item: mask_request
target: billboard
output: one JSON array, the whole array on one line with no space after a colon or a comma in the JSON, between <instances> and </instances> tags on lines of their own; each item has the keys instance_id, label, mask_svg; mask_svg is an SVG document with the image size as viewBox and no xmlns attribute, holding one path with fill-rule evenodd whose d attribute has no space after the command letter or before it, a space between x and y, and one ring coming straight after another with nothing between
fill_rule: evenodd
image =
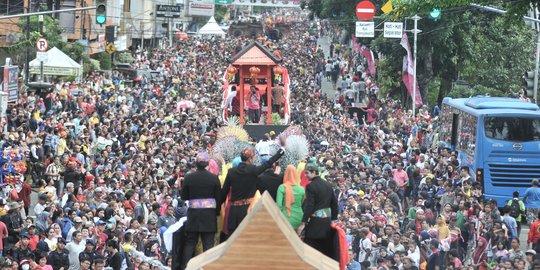
<instances>
[{"instance_id":1,"label":"billboard","mask_svg":"<svg viewBox=\"0 0 540 270\"><path fill-rule=\"evenodd\" d=\"M189 3L188 14L191 16L214 16L214 0L190 0Z\"/></svg>"},{"instance_id":2,"label":"billboard","mask_svg":"<svg viewBox=\"0 0 540 270\"><path fill-rule=\"evenodd\" d=\"M14 102L18 100L18 93L19 89L18 80L18 67L16 66L3 66L3 79L2 86L3 92L7 93L8 95L8 102Z\"/></svg>"},{"instance_id":3,"label":"billboard","mask_svg":"<svg viewBox=\"0 0 540 270\"><path fill-rule=\"evenodd\" d=\"M181 17L182 13L183 5L157 5L156 8L156 17L164 18L177 18Z\"/></svg>"}]
</instances>

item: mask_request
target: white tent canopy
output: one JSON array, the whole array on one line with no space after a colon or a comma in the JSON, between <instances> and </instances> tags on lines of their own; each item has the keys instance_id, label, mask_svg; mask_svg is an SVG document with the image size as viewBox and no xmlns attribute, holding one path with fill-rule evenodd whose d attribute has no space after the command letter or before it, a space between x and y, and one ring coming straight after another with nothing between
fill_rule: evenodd
<instances>
[{"instance_id":1,"label":"white tent canopy","mask_svg":"<svg viewBox=\"0 0 540 270\"><path fill-rule=\"evenodd\" d=\"M210 35L214 35L222 37L226 36L225 35L225 33L218 24L213 16L212 16L206 24L198 31L197 35L199 36Z\"/></svg>"},{"instance_id":2,"label":"white tent canopy","mask_svg":"<svg viewBox=\"0 0 540 270\"><path fill-rule=\"evenodd\" d=\"M43 61L43 75L68 76L78 76L82 73L82 69L81 65L76 62L67 55L57 48L53 47L48 51L46 53L47 56L45 61ZM29 63L30 71L31 74L40 74L40 67L41 61L36 58Z\"/></svg>"}]
</instances>

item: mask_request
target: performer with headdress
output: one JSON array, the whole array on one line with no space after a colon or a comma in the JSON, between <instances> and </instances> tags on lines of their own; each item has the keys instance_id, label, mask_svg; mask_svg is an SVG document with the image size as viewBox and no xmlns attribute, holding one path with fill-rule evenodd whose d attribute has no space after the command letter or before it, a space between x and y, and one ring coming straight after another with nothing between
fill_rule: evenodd
<instances>
[{"instance_id":1,"label":"performer with headdress","mask_svg":"<svg viewBox=\"0 0 540 270\"><path fill-rule=\"evenodd\" d=\"M261 174L280 158L284 154L284 150L282 148L266 162L258 166L253 165L255 153L252 147L245 147L241 154L241 163L235 168L229 169L222 191L222 197L225 198L229 192L229 190L232 190L231 197L230 210L227 222L227 228L229 233L232 234L247 214L250 205L257 190L258 176Z\"/></svg>"}]
</instances>

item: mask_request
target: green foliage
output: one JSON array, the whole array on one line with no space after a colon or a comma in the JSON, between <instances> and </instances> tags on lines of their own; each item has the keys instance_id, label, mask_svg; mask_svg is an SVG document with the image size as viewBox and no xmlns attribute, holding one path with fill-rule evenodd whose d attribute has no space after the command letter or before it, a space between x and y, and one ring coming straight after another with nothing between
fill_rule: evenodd
<instances>
[{"instance_id":1,"label":"green foliage","mask_svg":"<svg viewBox=\"0 0 540 270\"><path fill-rule=\"evenodd\" d=\"M393 0L394 11L382 17L388 21L406 21L406 28L411 30L413 22L408 17L417 14L423 18L419 23L419 29L423 30L418 36L417 76L423 99L431 104L442 101L443 96L465 96L488 94L495 96L507 96L509 92L519 89L521 76L525 70L533 70L533 59L534 33L518 17L526 14L530 3L539 4L540 0L516 1L480 0L473 3L495 6L508 10L511 15L505 16L484 11L470 6L471 0L429 0L423 1ZM403 57L406 53L397 39L386 39L380 35L375 39L358 39L359 42L372 48L383 58L379 59L377 80L383 94L390 94L394 99L405 93L401 75ZM316 16L329 19L332 23L350 31L354 26L354 12L356 1L313 0L308 3L307 8ZM472 87L459 87L452 89L453 82L459 79L468 82ZM429 13L435 8L441 9L441 16L436 20L430 19ZM377 11L388 0L375 0ZM375 25L383 24L381 19L375 19ZM412 34L408 33L409 41L412 47Z\"/></svg>"},{"instance_id":2,"label":"green foliage","mask_svg":"<svg viewBox=\"0 0 540 270\"><path fill-rule=\"evenodd\" d=\"M84 71L82 72L86 74L96 70L100 70L101 69L99 60L93 59L89 59L89 60L84 62L83 70Z\"/></svg>"},{"instance_id":3,"label":"green foliage","mask_svg":"<svg viewBox=\"0 0 540 270\"><path fill-rule=\"evenodd\" d=\"M278 114L280 113L272 113L271 117L272 123L272 124L276 125L280 125L284 122L283 121L280 115Z\"/></svg>"},{"instance_id":4,"label":"green foliage","mask_svg":"<svg viewBox=\"0 0 540 270\"><path fill-rule=\"evenodd\" d=\"M100 62L100 68L104 70L110 70L112 67L112 62L111 55L105 52L102 52L92 55L92 58Z\"/></svg>"},{"instance_id":5,"label":"green foliage","mask_svg":"<svg viewBox=\"0 0 540 270\"><path fill-rule=\"evenodd\" d=\"M221 23L225 16L227 12L228 11L227 6L223 5L215 5L215 11L214 16L215 20L219 23Z\"/></svg>"},{"instance_id":6,"label":"green foliage","mask_svg":"<svg viewBox=\"0 0 540 270\"><path fill-rule=\"evenodd\" d=\"M130 53L126 52L120 52L115 55L115 62L120 63L133 63L135 59L133 57Z\"/></svg>"},{"instance_id":7,"label":"green foliage","mask_svg":"<svg viewBox=\"0 0 540 270\"><path fill-rule=\"evenodd\" d=\"M434 0L422 1L400 0L395 0L392 2L394 9L391 14L392 17L400 17L404 15L417 14L426 16L435 8L441 9L442 13L442 16L445 16L445 12L459 12L469 8L474 8L469 5L471 4L476 4L501 8L507 11L507 18L511 21L520 21L522 16L526 15L532 6L538 7L540 3L540 0L530 0L508 1L480 0Z\"/></svg>"}]
</instances>

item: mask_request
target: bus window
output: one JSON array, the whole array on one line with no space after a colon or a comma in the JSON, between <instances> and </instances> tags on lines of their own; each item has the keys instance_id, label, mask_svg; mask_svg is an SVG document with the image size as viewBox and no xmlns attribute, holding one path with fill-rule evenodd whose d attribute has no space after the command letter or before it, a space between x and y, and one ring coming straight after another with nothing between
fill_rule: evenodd
<instances>
[{"instance_id":1,"label":"bus window","mask_svg":"<svg viewBox=\"0 0 540 270\"><path fill-rule=\"evenodd\" d=\"M451 107L443 103L442 108L441 118L440 125L440 140L443 142L451 144L452 142L452 119L453 115Z\"/></svg>"},{"instance_id":2,"label":"bus window","mask_svg":"<svg viewBox=\"0 0 540 270\"><path fill-rule=\"evenodd\" d=\"M484 123L486 137L499 140L518 142L540 141L540 119L535 119L523 117L486 117Z\"/></svg>"},{"instance_id":3,"label":"bus window","mask_svg":"<svg viewBox=\"0 0 540 270\"><path fill-rule=\"evenodd\" d=\"M458 113L453 113L452 116L451 143L451 145L455 147L457 144L459 140L458 131L461 127L460 118Z\"/></svg>"},{"instance_id":4,"label":"bus window","mask_svg":"<svg viewBox=\"0 0 540 270\"><path fill-rule=\"evenodd\" d=\"M462 113L461 126L459 130L459 149L464 152L474 157L475 146L476 140L476 134L477 118L470 114L466 113Z\"/></svg>"}]
</instances>

